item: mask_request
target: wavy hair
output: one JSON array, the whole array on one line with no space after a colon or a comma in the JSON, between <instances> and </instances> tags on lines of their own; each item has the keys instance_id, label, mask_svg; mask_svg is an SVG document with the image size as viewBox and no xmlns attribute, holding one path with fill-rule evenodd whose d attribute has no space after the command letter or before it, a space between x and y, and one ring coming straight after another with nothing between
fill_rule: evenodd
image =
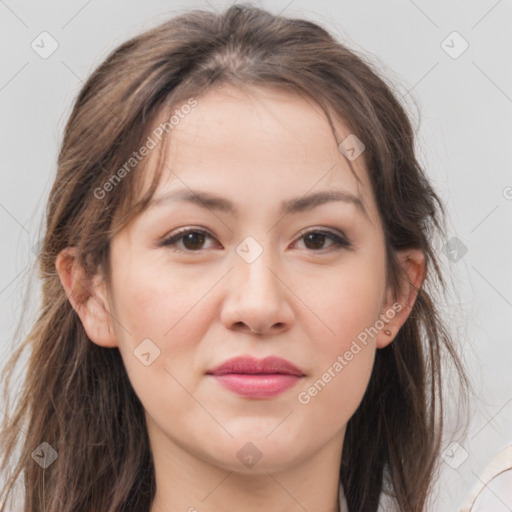
<instances>
[{"instance_id":1,"label":"wavy hair","mask_svg":"<svg viewBox=\"0 0 512 512\"><path fill-rule=\"evenodd\" d=\"M38 261L43 300L34 323L7 363L4 374L7 407L1 436L2 470L7 475L0 512L5 512L6 501L22 473L25 512L104 512L149 511L155 491L155 474L142 406L131 385L118 349L99 347L89 339L62 286L55 265L57 255L66 247L76 247L78 262L91 277L100 268L108 281L110 239L146 208L159 182L163 166L158 169L146 194L137 198L145 165L143 160L99 200L96 193L147 139L161 115L220 84L286 87L316 102L326 114L333 130L332 116L342 120L365 145L364 159L384 228L388 281L397 293L403 274L395 252L404 248L420 248L425 256L428 271L411 313L391 344L377 351L372 375L360 406L347 424L339 476L350 511L376 511L383 493L391 497L400 512L425 511L436 475L443 429L443 379L445 362L452 365L463 389L469 383L455 341L435 304L436 297L447 288L433 238L446 235L445 210L414 154L415 135L406 110L393 90L363 56L345 46L317 23L272 14L249 4L236 4L220 14L199 10L185 12L127 41L111 52L82 86L65 127L54 181L45 211L45 230ZM29 352L23 383L11 413L7 389L12 382L14 369L26 348ZM44 470L31 455L45 441L58 453L57 461ZM78 300L87 298L85 289Z\"/></svg>"}]
</instances>

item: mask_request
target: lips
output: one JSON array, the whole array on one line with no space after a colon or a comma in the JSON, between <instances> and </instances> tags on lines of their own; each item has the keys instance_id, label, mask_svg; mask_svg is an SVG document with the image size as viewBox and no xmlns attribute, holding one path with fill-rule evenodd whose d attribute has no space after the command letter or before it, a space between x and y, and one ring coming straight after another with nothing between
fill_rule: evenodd
<instances>
[{"instance_id":1,"label":"lips","mask_svg":"<svg viewBox=\"0 0 512 512\"><path fill-rule=\"evenodd\" d=\"M242 356L227 361L207 372L211 376L223 387L239 395L249 398L268 398L279 395L296 384L301 378L305 376L303 372L289 361L278 357L270 357L260 360L250 357Z\"/></svg>"},{"instance_id":2,"label":"lips","mask_svg":"<svg viewBox=\"0 0 512 512\"><path fill-rule=\"evenodd\" d=\"M277 357L270 357L260 360L250 357L243 356L231 359L209 371L208 374L216 375L237 374L278 374L302 376L303 372L287 360Z\"/></svg>"}]
</instances>

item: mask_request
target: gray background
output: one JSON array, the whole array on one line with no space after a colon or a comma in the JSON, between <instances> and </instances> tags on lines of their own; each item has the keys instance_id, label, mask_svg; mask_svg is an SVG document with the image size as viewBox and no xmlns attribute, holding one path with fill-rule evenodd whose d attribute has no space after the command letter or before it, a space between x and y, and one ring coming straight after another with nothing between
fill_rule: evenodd
<instances>
[{"instance_id":1,"label":"gray background","mask_svg":"<svg viewBox=\"0 0 512 512\"><path fill-rule=\"evenodd\" d=\"M457 511L483 470L497 452L512 441L512 383L510 366L512 361L512 281L511 277L512 162L512 4L511 0L467 2L459 1L394 0L388 1L277 0L272 2L252 2L277 14L304 17L317 21L354 49L364 52L401 92L418 129L417 143L420 160L449 210L449 237L456 237L450 258L438 243L446 269L451 275L457 293L442 307L463 344L463 350L477 396L472 401L471 422L467 436L463 440L455 427L443 446L459 440L460 444L444 453L436 511ZM43 2L0 0L0 40L2 60L0 79L2 185L0 189L1 262L0 279L1 358L6 357L19 321L22 334L28 331L39 299L32 247L39 241L44 204L53 179L62 132L73 101L83 81L117 44L186 8L222 10L232 2L220 1L136 1L56 0ZM58 49L45 60L30 46L45 30L58 42ZM463 41L450 34L456 30L470 46L459 56ZM23 294L28 285L33 287L27 303ZM419 105L420 117L415 114L415 105Z\"/></svg>"}]
</instances>

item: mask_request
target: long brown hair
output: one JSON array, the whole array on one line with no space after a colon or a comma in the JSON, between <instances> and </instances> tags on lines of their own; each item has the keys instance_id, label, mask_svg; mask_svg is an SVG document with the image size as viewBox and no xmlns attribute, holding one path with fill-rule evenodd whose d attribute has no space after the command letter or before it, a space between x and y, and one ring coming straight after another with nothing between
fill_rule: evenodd
<instances>
[{"instance_id":1,"label":"long brown hair","mask_svg":"<svg viewBox=\"0 0 512 512\"><path fill-rule=\"evenodd\" d=\"M447 287L432 237L445 235L444 209L417 160L414 148L415 138L411 122L396 94L365 58L347 48L314 22L275 15L246 4L232 6L221 14L203 11L186 12L122 44L95 70L80 91L64 132L55 181L47 202L46 227L38 261L43 301L34 325L5 367L5 397L16 364L27 347L30 353L22 389L13 412L7 406L1 439L7 484L2 497L7 498L21 472L24 478L25 511L67 512L86 511L148 511L155 491L155 475L142 405L133 390L117 348L103 348L90 341L61 284L55 265L57 254L66 247L76 247L78 262L91 277L99 268L109 280L109 241L146 207L157 186L164 167L160 165L146 194L138 199L144 160L113 180L115 174L144 143L160 116L221 83L288 87L308 98L313 98L326 114L338 116L366 146L363 155L384 227L388 277L396 293L403 274L395 254L398 249L414 247L424 251L428 273L410 315L391 344L377 351L372 376L359 408L348 423L343 448L340 478L350 511L376 511L382 493L392 496L398 511L425 511L438 465L443 423L442 369L450 362L464 390L468 382L456 345L433 300ZM33 453L45 441L59 456L46 470L36 463Z\"/></svg>"}]
</instances>

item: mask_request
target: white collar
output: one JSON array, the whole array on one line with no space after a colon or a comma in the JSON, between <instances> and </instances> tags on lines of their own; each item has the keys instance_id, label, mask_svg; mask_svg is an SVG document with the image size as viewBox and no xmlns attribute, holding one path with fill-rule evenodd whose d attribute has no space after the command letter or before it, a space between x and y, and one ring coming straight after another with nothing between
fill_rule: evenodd
<instances>
[{"instance_id":1,"label":"white collar","mask_svg":"<svg viewBox=\"0 0 512 512\"><path fill-rule=\"evenodd\" d=\"M340 508L339 512L348 512L348 507L344 493L343 488L343 487L340 482L339 489L339 500Z\"/></svg>"}]
</instances>

